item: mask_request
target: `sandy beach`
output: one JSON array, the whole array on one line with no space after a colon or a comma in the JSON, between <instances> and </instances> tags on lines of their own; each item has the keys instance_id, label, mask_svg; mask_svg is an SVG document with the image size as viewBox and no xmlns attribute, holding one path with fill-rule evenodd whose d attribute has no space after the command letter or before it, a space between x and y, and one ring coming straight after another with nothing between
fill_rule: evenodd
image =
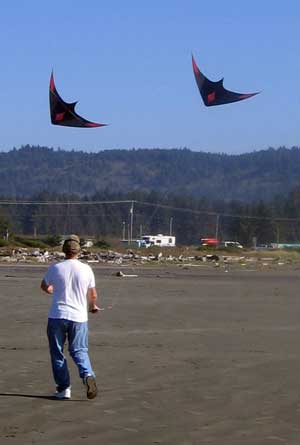
<instances>
[{"instance_id":1,"label":"sandy beach","mask_svg":"<svg viewBox=\"0 0 300 445\"><path fill-rule=\"evenodd\" d=\"M138 277L116 277L117 267L95 265L94 270L103 310L98 314L90 317L90 354L100 390L99 397L92 401L86 399L84 389L72 361L68 360L72 377L72 399L68 401L55 401L49 397L54 390L45 331L50 298L39 290L39 286L47 265L9 265L0 267L1 322L0 327L1 342L0 409L0 444L64 444L147 445L153 444L186 445L210 444L217 445L267 445L279 444L298 445L300 436L300 325L299 268L291 267L258 269L235 267L227 270L207 264L197 267L160 266L123 268L121 272Z\"/></svg>"}]
</instances>

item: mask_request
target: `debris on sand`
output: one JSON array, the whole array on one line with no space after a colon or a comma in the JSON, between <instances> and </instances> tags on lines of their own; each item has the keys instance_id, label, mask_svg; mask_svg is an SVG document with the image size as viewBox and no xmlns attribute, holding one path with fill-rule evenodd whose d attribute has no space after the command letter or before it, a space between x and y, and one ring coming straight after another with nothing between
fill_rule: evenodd
<instances>
[{"instance_id":1,"label":"debris on sand","mask_svg":"<svg viewBox=\"0 0 300 445\"><path fill-rule=\"evenodd\" d=\"M204 267L227 268L227 266L240 267L246 270L249 265L253 268L261 268L268 269L268 266L282 266L290 264L290 260L277 256L263 257L257 256L253 256L251 252L240 255L224 255L213 253L204 253L201 255L198 251L193 255L186 251L184 253L180 252L176 255L172 254L168 251L163 251L149 252L129 249L125 252L121 252L110 250L96 250L83 249L79 258L83 262L102 265L110 265L130 268L147 264L174 265L185 268L194 267ZM13 249L7 248L0 248L0 263L34 263L45 264L64 260L65 256L63 252L59 251L53 251L35 248L19 247ZM138 277L134 274L126 274L120 271L116 276L123 277Z\"/></svg>"},{"instance_id":2,"label":"debris on sand","mask_svg":"<svg viewBox=\"0 0 300 445\"><path fill-rule=\"evenodd\" d=\"M118 271L116 274L117 277L138 277L138 275L134 274L125 274L121 271Z\"/></svg>"}]
</instances>

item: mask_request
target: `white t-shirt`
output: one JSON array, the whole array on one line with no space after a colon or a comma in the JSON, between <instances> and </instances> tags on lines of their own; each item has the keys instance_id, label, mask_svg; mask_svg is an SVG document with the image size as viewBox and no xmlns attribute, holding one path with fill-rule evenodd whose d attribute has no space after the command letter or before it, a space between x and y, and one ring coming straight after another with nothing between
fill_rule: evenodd
<instances>
[{"instance_id":1,"label":"white t-shirt","mask_svg":"<svg viewBox=\"0 0 300 445\"><path fill-rule=\"evenodd\" d=\"M88 289L95 287L95 279L94 274L90 266L81 262L77 259L69 259L50 266L44 278L45 283L48 285L53 285L52 304L49 313L49 318L64 319L80 322L84 322L88 320L88 312L87 295Z\"/></svg>"}]
</instances>

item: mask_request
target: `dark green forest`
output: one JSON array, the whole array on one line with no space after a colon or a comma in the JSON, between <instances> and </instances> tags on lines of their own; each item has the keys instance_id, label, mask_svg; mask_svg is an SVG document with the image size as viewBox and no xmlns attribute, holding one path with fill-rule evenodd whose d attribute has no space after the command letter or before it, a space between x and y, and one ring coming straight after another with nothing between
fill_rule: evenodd
<instances>
[{"instance_id":1,"label":"dark green forest","mask_svg":"<svg viewBox=\"0 0 300 445\"><path fill-rule=\"evenodd\" d=\"M254 236L259 244L266 244L274 242L295 242L300 240L300 188L294 188L286 198L279 196L268 202L259 201L248 203L236 201L211 200L207 198L196 198L171 194L167 195L156 192L111 193L107 191L83 198L75 195L60 195L44 192L35 196L30 201L0 200L0 230L3 235L8 231L15 234L24 234L30 236L61 235L75 232L84 237L93 237L99 240L110 238L118 240L131 238L130 228L132 222L132 238L136 239L142 235L162 233L176 235L178 245L197 245L202 237L217 237L221 240L229 239L239 241L246 246L252 246Z\"/></svg>"},{"instance_id":2,"label":"dark green forest","mask_svg":"<svg viewBox=\"0 0 300 445\"><path fill-rule=\"evenodd\" d=\"M300 183L300 147L271 149L239 155L217 154L191 151L187 149L143 149L121 150L105 150L95 153L73 151L55 150L51 148L27 145L22 148L0 153L0 195L14 198L19 197L26 198L46 190L52 193L85 196L90 196L102 191L130 193L134 191L169 193L197 198L204 197L211 199L250 201L269 200L279 194L287 194Z\"/></svg>"},{"instance_id":3,"label":"dark green forest","mask_svg":"<svg viewBox=\"0 0 300 445\"><path fill-rule=\"evenodd\" d=\"M112 238L118 239L131 237L129 231L132 226L133 239L143 234L172 233L177 237L178 244L199 244L200 238L218 236L219 240L226 239L237 240L250 247L255 237L259 245L274 242L291 242L300 240L300 151L299 147L272 149L241 155L229 155L192 152L186 149L178 150L147 149L135 150L109 150L96 153L70 152L42 147L25 146L6 153L0 153L0 231L4 236L6 232L31 236L48 235L59 235L75 232L83 236L92 236L99 239Z\"/></svg>"}]
</instances>

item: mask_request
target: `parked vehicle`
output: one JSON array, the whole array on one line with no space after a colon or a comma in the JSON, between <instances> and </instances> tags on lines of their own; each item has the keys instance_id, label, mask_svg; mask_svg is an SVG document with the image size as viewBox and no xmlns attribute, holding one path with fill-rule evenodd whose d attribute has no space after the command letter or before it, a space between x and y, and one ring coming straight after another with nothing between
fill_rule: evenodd
<instances>
[{"instance_id":1,"label":"parked vehicle","mask_svg":"<svg viewBox=\"0 0 300 445\"><path fill-rule=\"evenodd\" d=\"M244 247L239 242L233 241L224 241L219 244L219 248L236 248L241 249Z\"/></svg>"},{"instance_id":2,"label":"parked vehicle","mask_svg":"<svg viewBox=\"0 0 300 445\"><path fill-rule=\"evenodd\" d=\"M157 234L159 235L147 235L143 236L139 241L138 239L140 247L146 247L146 248L154 246L165 247L175 247L176 245L176 237L167 235Z\"/></svg>"},{"instance_id":3,"label":"parked vehicle","mask_svg":"<svg viewBox=\"0 0 300 445\"><path fill-rule=\"evenodd\" d=\"M276 247L271 246L273 245L266 244L262 244L260 245L256 245L255 250L259 251L262 250L271 250L275 248Z\"/></svg>"},{"instance_id":4,"label":"parked vehicle","mask_svg":"<svg viewBox=\"0 0 300 445\"><path fill-rule=\"evenodd\" d=\"M216 238L201 238L200 243L202 247L217 247L219 244L219 240Z\"/></svg>"}]
</instances>

